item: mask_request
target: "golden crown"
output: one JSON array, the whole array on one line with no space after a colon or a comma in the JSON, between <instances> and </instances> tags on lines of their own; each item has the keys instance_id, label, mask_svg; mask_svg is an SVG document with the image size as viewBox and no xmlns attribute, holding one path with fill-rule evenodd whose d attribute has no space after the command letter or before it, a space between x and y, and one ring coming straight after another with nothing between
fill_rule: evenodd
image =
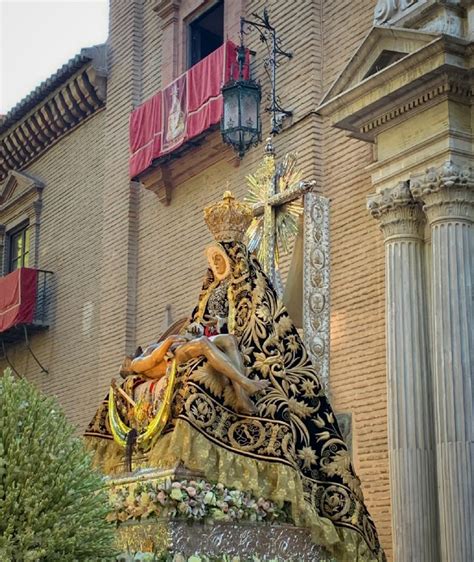
<instances>
[{"instance_id":1,"label":"golden crown","mask_svg":"<svg viewBox=\"0 0 474 562\"><path fill-rule=\"evenodd\" d=\"M222 201L205 207L204 212L204 219L209 229L213 235L216 241L242 241L246 231L250 224L253 218L253 214L252 207L244 203L237 201L230 191L224 192Z\"/></svg>"}]
</instances>

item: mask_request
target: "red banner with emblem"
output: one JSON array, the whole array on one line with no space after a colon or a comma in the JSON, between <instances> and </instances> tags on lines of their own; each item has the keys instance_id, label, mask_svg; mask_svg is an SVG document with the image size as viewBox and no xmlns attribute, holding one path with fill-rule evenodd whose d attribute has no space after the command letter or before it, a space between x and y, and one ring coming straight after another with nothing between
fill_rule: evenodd
<instances>
[{"instance_id":1,"label":"red banner with emblem","mask_svg":"<svg viewBox=\"0 0 474 562\"><path fill-rule=\"evenodd\" d=\"M33 322L36 304L37 284L37 270L29 268L21 268L9 274L0 278L0 333L4 332L10 328L19 324L28 324Z\"/></svg>"},{"instance_id":2,"label":"red banner with emblem","mask_svg":"<svg viewBox=\"0 0 474 562\"><path fill-rule=\"evenodd\" d=\"M229 40L219 48L191 68L132 112L130 119L130 149L131 153L129 165L130 178L134 178L147 169L155 159L170 153L187 141L199 135L212 126L220 122L223 108L221 88L231 77L238 78L237 46ZM248 54L245 77L248 77Z\"/></svg>"}]
</instances>

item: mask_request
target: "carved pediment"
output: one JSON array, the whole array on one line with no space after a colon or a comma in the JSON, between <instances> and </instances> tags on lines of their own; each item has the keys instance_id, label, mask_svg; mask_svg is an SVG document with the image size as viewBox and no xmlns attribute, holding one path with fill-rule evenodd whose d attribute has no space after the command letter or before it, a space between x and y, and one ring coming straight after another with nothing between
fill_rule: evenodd
<instances>
[{"instance_id":1,"label":"carved pediment","mask_svg":"<svg viewBox=\"0 0 474 562\"><path fill-rule=\"evenodd\" d=\"M322 100L321 105L343 93L358 85L390 65L395 64L406 56L419 50L439 37L435 34L415 30L374 27L365 38L358 49Z\"/></svg>"},{"instance_id":2,"label":"carved pediment","mask_svg":"<svg viewBox=\"0 0 474 562\"><path fill-rule=\"evenodd\" d=\"M39 197L45 185L38 179L28 174L15 171L10 171L5 181L0 186L0 212L11 205L23 199L30 194L36 193L38 198Z\"/></svg>"}]
</instances>

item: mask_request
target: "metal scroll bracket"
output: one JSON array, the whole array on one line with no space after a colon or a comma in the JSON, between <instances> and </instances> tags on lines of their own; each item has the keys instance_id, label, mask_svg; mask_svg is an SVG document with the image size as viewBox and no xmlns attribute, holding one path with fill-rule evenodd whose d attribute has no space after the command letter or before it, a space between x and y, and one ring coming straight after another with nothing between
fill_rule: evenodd
<instances>
[{"instance_id":1,"label":"metal scroll bracket","mask_svg":"<svg viewBox=\"0 0 474 562\"><path fill-rule=\"evenodd\" d=\"M28 350L35 361L40 368L43 373L49 374L49 372L41 363L33 351L30 345L28 335L27 326L23 325L25 340L25 344Z\"/></svg>"},{"instance_id":2,"label":"metal scroll bracket","mask_svg":"<svg viewBox=\"0 0 474 562\"><path fill-rule=\"evenodd\" d=\"M6 361L8 365L18 378L24 378L16 369L15 367L8 356L4 340L2 339L1 341L3 357Z\"/></svg>"}]
</instances>

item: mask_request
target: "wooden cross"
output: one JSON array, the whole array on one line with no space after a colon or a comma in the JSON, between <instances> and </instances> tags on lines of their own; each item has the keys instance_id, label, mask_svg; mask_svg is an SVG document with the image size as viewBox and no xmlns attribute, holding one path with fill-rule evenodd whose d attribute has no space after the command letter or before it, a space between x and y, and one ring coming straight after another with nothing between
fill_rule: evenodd
<instances>
[{"instance_id":1,"label":"wooden cross","mask_svg":"<svg viewBox=\"0 0 474 562\"><path fill-rule=\"evenodd\" d=\"M245 199L248 203L252 204L255 218L248 231L248 246L251 251L256 250L259 260L280 296L284 296L277 270L278 247L283 241L278 238L289 236L287 241L297 234L299 217L289 222L291 228L282 233L277 224L282 213L286 213L299 207L299 213L304 212L304 228L302 244L303 271L291 273L302 274L301 309L297 315L301 317L304 339L310 356L314 364L318 366L323 385L327 388L329 371L329 270L330 266L329 251L329 200L315 192L315 182L301 181L300 174L295 170L296 159L294 155L287 155L282 162L276 164L273 148L268 141L264 158L256 173L247 177L249 192ZM304 206L295 202L303 196ZM299 306L293 298L292 306ZM294 311L293 321L296 315Z\"/></svg>"},{"instance_id":2,"label":"wooden cross","mask_svg":"<svg viewBox=\"0 0 474 562\"><path fill-rule=\"evenodd\" d=\"M278 250L279 245L286 247L289 241L296 236L298 229L298 222L297 215L303 211L302 206L288 206L300 198L314 187L314 182L301 181L300 174L295 168L297 156L288 153L282 162L276 163L273 147L269 138L265 148L265 155L262 163L254 175L248 176L249 190L245 200L253 205L254 220L250 228L249 248L257 251L259 259L265 272L279 293L282 293L281 282L277 274ZM287 227L281 232L277 231L277 220L280 213L287 213Z\"/></svg>"}]
</instances>

